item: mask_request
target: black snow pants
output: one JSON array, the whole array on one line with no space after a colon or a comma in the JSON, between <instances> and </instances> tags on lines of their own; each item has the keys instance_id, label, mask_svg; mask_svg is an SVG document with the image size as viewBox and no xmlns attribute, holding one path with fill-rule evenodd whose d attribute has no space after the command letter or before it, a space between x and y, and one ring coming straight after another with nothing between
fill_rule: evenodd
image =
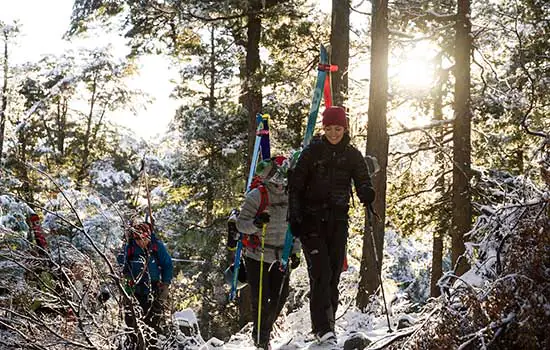
<instances>
[{"instance_id":1,"label":"black snow pants","mask_svg":"<svg viewBox=\"0 0 550 350\"><path fill-rule=\"evenodd\" d=\"M160 327L161 320L164 309L165 301L160 298L158 290L155 287L151 293L135 293L133 297L137 300L141 310L135 310L139 312L137 316L141 317L145 323L151 327L158 333L163 333ZM133 329L136 325L136 321L130 310L131 306L127 304L124 311L124 319L127 326ZM141 347L139 344L137 335L132 333L128 336L127 349L138 349ZM153 339L149 339L147 344L144 345L149 349L156 349L155 345L156 341L156 335Z\"/></svg>"},{"instance_id":2,"label":"black snow pants","mask_svg":"<svg viewBox=\"0 0 550 350\"><path fill-rule=\"evenodd\" d=\"M285 277L279 269L279 266L276 262L272 267L270 263L263 262L262 300L259 341L257 332L258 328L258 308L260 281L260 262L251 258L245 257L246 270L247 280L251 288L252 309L254 320L254 327L252 333L252 337L255 345L260 347L265 348L269 342L271 331L276 320L283 308L289 293L289 276L290 270ZM282 292L280 286L283 285Z\"/></svg>"},{"instance_id":3,"label":"black snow pants","mask_svg":"<svg viewBox=\"0 0 550 350\"><path fill-rule=\"evenodd\" d=\"M308 267L308 271L310 282L310 310L312 326L312 332L317 335L321 336L330 331L334 331L335 317L339 302L339 293L338 286L346 252L346 244L348 233L348 224L347 220L336 220L322 221L312 225L314 229L309 226L308 234L300 238Z\"/></svg>"}]
</instances>

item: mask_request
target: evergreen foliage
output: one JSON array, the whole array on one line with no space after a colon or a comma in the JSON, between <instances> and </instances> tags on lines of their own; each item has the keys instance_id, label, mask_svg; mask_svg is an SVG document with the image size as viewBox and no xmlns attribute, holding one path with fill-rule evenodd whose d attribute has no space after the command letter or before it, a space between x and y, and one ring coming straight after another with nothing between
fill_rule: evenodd
<instances>
[{"instance_id":1,"label":"evergreen foliage","mask_svg":"<svg viewBox=\"0 0 550 350\"><path fill-rule=\"evenodd\" d=\"M329 17L301 0L156 1L76 0L68 36L76 38L100 22L128 38L131 54L119 61L106 49L84 50L17 65L0 55L0 82L8 81L0 93L2 123L0 168L0 347L40 349L50 347L106 348L123 344L125 329L117 312L123 295L114 258L123 241L123 228L132 218L144 219L151 209L157 230L177 260L178 277L172 288L172 311L190 308L197 312L202 337L226 340L240 329L237 306L228 303L222 274L227 264L225 221L230 209L240 205L245 184L249 122L243 99L247 83L261 88L262 113L269 113L273 154L286 154L300 145L309 104L319 44L329 41ZM426 349L447 347L515 349L549 348L546 326L548 322L548 188L550 184L549 125L550 35L547 0L472 1L472 166L472 203L476 220L467 245L467 256L475 269L460 280L450 273L449 238L451 218L452 121L455 1L398 1L390 2L390 66L408 59L407 53L420 41L432 44L435 75L432 86L420 92L399 85L399 76L389 78L388 116L389 148L384 275L395 298L391 307L396 313L429 310L415 335L406 341L409 346ZM150 97L125 86L125 79L138 71L134 59L147 54L165 54L180 73L172 95L181 102L164 137L147 142L106 119L129 107L137 111ZM343 275L342 301L351 309L357 283L364 221L362 208L355 202L350 223L350 273ZM353 141L364 145L368 76L359 80L350 73L349 99ZM371 59L367 13L351 12L363 20L352 24L350 70ZM260 69L246 81L247 23L249 14L261 19ZM442 239L441 265L446 275L435 285L444 295L428 301L431 264L426 242L437 236ZM288 312L303 310L307 296L307 273L303 265L291 294ZM51 249L43 252L33 241L26 219L31 212L39 213ZM161 344L205 344L199 336L184 336L170 327ZM384 310L376 299L356 320L356 326L374 327L374 318ZM20 28L0 22L0 33L9 53ZM107 304L99 304L96 297L106 287L113 297ZM407 110L409 123L400 121L398 112L403 105Z\"/></svg>"}]
</instances>

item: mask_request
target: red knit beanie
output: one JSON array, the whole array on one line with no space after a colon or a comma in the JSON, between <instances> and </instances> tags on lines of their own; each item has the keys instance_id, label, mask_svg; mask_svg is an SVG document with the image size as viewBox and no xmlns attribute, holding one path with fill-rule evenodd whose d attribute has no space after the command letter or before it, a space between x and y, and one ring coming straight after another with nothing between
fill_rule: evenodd
<instances>
[{"instance_id":1,"label":"red knit beanie","mask_svg":"<svg viewBox=\"0 0 550 350\"><path fill-rule=\"evenodd\" d=\"M343 107L337 106L331 106L322 113L323 117L322 122L323 126L334 125L338 125L347 128L347 122L346 113Z\"/></svg>"},{"instance_id":2,"label":"red knit beanie","mask_svg":"<svg viewBox=\"0 0 550 350\"><path fill-rule=\"evenodd\" d=\"M132 229L133 237L136 239L150 239L151 237L151 228L150 224L146 223L137 223L132 226L131 231Z\"/></svg>"}]
</instances>

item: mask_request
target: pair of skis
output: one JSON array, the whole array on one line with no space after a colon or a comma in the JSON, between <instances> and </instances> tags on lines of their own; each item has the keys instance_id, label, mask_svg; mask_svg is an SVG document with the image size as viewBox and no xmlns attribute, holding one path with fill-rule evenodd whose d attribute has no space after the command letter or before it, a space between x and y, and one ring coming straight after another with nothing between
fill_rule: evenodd
<instances>
[{"instance_id":1,"label":"pair of skis","mask_svg":"<svg viewBox=\"0 0 550 350\"><path fill-rule=\"evenodd\" d=\"M321 101L324 96L325 107L327 108L332 105L332 98L330 82L330 72L337 71L338 67L329 63L329 57L328 52L324 45L320 45L320 56L317 77L315 87L313 93L312 101L308 117L306 128L302 145L302 149L306 147L312 139ZM286 276L289 258L291 254L294 243L294 237L288 224L286 233L284 247L282 253L280 269Z\"/></svg>"},{"instance_id":2,"label":"pair of skis","mask_svg":"<svg viewBox=\"0 0 550 350\"><path fill-rule=\"evenodd\" d=\"M324 97L325 107L327 108L332 105L332 98L330 82L330 72L336 71L338 67L329 63L329 57L328 52L325 46L320 45L320 57L318 67L318 72L305 132L302 147L306 147L312 139L321 101ZM270 158L268 115L257 114L257 128L253 154L248 177L245 194L249 191L261 150L262 159ZM294 242L294 237L291 232L290 225L288 225L281 259L280 269L286 277L289 258L291 254ZM240 233L236 249L234 261L234 271L232 284L229 299L231 301L235 299L237 290L238 271L239 269L242 251L242 233Z\"/></svg>"},{"instance_id":3,"label":"pair of skis","mask_svg":"<svg viewBox=\"0 0 550 350\"><path fill-rule=\"evenodd\" d=\"M249 192L260 156L262 160L271 158L270 150L269 133L269 115L265 114L257 114L256 119L256 124L257 124L255 141L253 149L253 153L249 170L245 192L245 194ZM240 266L243 244L242 242L243 234L239 232L239 237L235 251L234 262L233 278L229 295L229 300L232 301L236 298L237 292L238 274Z\"/></svg>"}]
</instances>

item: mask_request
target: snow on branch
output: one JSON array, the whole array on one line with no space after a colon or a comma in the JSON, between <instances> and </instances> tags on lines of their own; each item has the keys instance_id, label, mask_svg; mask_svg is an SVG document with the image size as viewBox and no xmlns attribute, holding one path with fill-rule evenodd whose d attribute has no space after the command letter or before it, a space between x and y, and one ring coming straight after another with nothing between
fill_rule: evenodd
<instances>
[{"instance_id":1,"label":"snow on branch","mask_svg":"<svg viewBox=\"0 0 550 350\"><path fill-rule=\"evenodd\" d=\"M422 131L427 130L432 128L446 125L454 123L454 119L449 119L451 120L447 120L435 121L429 124L424 125L415 127L409 128L404 127L403 129L398 131L388 135L390 136L390 137L399 135L405 133L407 133L415 131Z\"/></svg>"},{"instance_id":2,"label":"snow on branch","mask_svg":"<svg viewBox=\"0 0 550 350\"><path fill-rule=\"evenodd\" d=\"M471 348L484 349L549 348L550 338L546 329L550 312L550 250L550 195L548 187L542 188L524 176L514 176L501 172L482 172L482 177L474 185L475 191L484 192L499 199L488 203L477 203L479 214L472 230L467 234L466 253L462 256L470 261L471 269L461 276L456 276L452 270L438 281L443 296L433 301L432 307L442 306L437 315L408 342L413 342L416 348L431 349L444 348L467 349Z\"/></svg>"}]
</instances>

